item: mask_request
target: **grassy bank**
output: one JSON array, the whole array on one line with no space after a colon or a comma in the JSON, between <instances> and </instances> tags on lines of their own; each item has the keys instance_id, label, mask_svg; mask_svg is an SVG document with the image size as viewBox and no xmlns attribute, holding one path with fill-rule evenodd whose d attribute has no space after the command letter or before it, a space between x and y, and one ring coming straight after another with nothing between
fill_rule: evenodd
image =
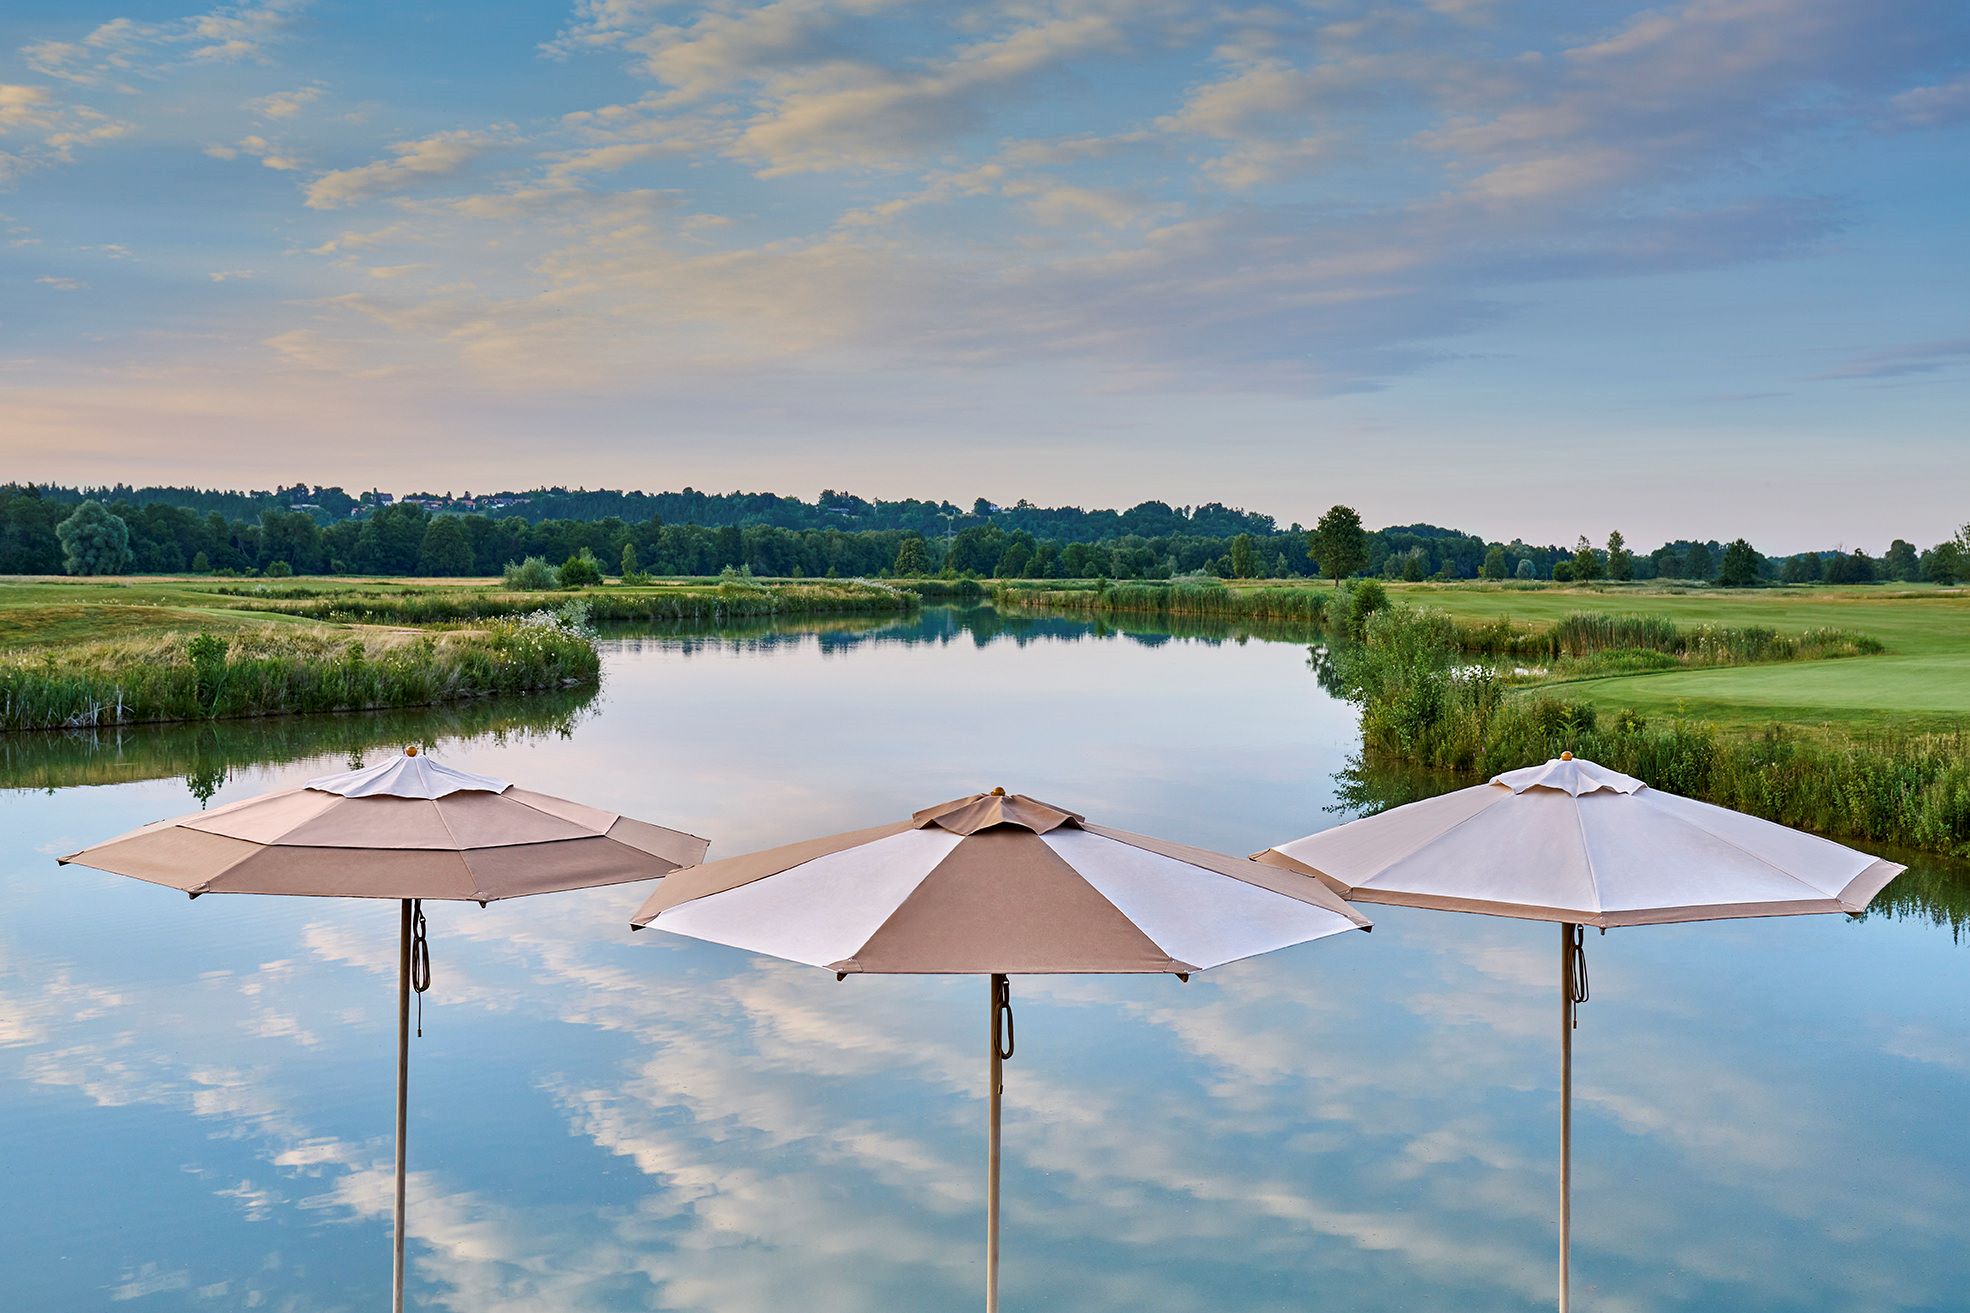
<instances>
[{"instance_id":1,"label":"grassy bank","mask_svg":"<svg viewBox=\"0 0 1970 1313\"><path fill-rule=\"evenodd\" d=\"M205 801L239 769L334 755L358 766L372 753L417 744L440 754L449 746L480 738L502 742L565 737L597 704L598 686L590 683L509 697L477 698L422 707L368 710L358 714L268 716L227 721L197 720L0 734L0 789L51 789L172 778L183 779L194 796Z\"/></svg>"},{"instance_id":2,"label":"grassy bank","mask_svg":"<svg viewBox=\"0 0 1970 1313\"><path fill-rule=\"evenodd\" d=\"M1626 709L1653 719L1699 719L1753 735L1774 724L1820 727L1857 735L1891 731L1949 734L1970 725L1970 590L1927 587L1785 587L1747 590L1553 587L1511 588L1466 583L1453 585L1391 585L1390 594L1398 601L1441 610L1463 626L1505 622L1527 629L1552 630L1568 615L1641 615L1673 623L1687 632L1702 627L1767 630L1793 637L1829 631L1865 636L1880 646L1839 661L1779 661L1711 666L1694 663L1600 672L1553 672L1553 681L1567 681L1565 696L1611 714Z\"/></svg>"},{"instance_id":3,"label":"grassy bank","mask_svg":"<svg viewBox=\"0 0 1970 1313\"><path fill-rule=\"evenodd\" d=\"M909 612L919 604L917 593L874 582L772 582L740 578L684 581L634 587L615 585L571 591L523 592L494 587L419 586L405 587L329 588L314 586L231 590L242 609L327 621L415 625L466 622L530 613L578 599L596 624L660 624L774 617L891 614Z\"/></svg>"},{"instance_id":4,"label":"grassy bank","mask_svg":"<svg viewBox=\"0 0 1970 1313\"><path fill-rule=\"evenodd\" d=\"M1216 581L1177 580L1166 582L1132 582L1073 588L1004 584L994 590L994 601L1004 607L1088 616L1161 618L1172 617L1322 624L1336 595L1334 589L1315 586L1280 586L1233 588Z\"/></svg>"},{"instance_id":5,"label":"grassy bank","mask_svg":"<svg viewBox=\"0 0 1970 1313\"><path fill-rule=\"evenodd\" d=\"M1598 704L1545 690L1513 691L1491 669L1467 663L1453 619L1441 612L1405 606L1382 611L1367 621L1362 641L1337 652L1332 669L1341 688L1360 705L1364 748L1407 763L1483 776L1546 759L1566 749L1666 789L1830 836L1885 843L1959 856L1970 856L1970 734L1836 731L1778 724L1751 734L1690 718L1657 721L1629 706L1607 714Z\"/></svg>"},{"instance_id":6,"label":"grassy bank","mask_svg":"<svg viewBox=\"0 0 1970 1313\"><path fill-rule=\"evenodd\" d=\"M186 635L171 633L0 654L0 730L66 729L293 713L334 712L433 705L448 701L525 693L595 682L600 660L592 638L549 617L490 621L477 627L428 634L276 624Z\"/></svg>"},{"instance_id":7,"label":"grassy bank","mask_svg":"<svg viewBox=\"0 0 1970 1313\"><path fill-rule=\"evenodd\" d=\"M202 577L131 577L102 579L0 578L0 651L114 638L143 638L210 631L222 633L272 623L330 622L405 625L470 623L560 606L572 599L583 600L598 623L657 623L776 615L806 616L908 613L920 603L916 592L873 581L774 581L745 578L665 579L629 587L617 582L576 591L511 591L496 581L315 578L257 581Z\"/></svg>"}]
</instances>

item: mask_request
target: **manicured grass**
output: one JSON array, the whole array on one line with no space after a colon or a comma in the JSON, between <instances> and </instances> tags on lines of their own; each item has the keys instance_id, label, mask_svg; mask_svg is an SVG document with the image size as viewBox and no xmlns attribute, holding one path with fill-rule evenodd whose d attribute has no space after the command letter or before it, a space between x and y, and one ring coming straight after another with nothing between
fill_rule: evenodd
<instances>
[{"instance_id":1,"label":"manicured grass","mask_svg":"<svg viewBox=\"0 0 1970 1313\"><path fill-rule=\"evenodd\" d=\"M1943 731L1960 729L1970 718L1970 590L1901 586L1665 591L1642 586L1605 588L1505 588L1459 585L1391 585L1391 593L1407 604L1437 608L1462 621L1507 618L1521 624L1550 624L1567 614L1596 611L1665 616L1680 625L1763 625L1794 634L1821 628L1839 628L1875 638L1887 649L1878 655L1717 668L1682 668L1568 681L1557 692L1608 710L1631 708L1646 716L1706 719L1730 728L1761 729L1776 722L1826 726L1849 731Z\"/></svg>"}]
</instances>

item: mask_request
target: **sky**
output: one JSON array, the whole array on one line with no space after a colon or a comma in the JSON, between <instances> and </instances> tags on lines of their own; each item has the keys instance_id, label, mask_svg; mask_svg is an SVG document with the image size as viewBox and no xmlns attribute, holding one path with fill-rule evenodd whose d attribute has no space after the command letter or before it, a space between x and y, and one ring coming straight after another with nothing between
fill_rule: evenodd
<instances>
[{"instance_id":1,"label":"sky","mask_svg":"<svg viewBox=\"0 0 1970 1313\"><path fill-rule=\"evenodd\" d=\"M1503 539L1749 537L1767 552L1940 540L1970 515L1970 10L1957 0L1697 0L1653 6L1585 0L1320 0L1267 6L1156 0L1022 0L989 6L872 0L371 4L278 0L223 6L8 0L0 30L0 478L454 490L565 484L1114 505L1217 500L1304 522L1344 500L1374 525L1428 520Z\"/></svg>"}]
</instances>

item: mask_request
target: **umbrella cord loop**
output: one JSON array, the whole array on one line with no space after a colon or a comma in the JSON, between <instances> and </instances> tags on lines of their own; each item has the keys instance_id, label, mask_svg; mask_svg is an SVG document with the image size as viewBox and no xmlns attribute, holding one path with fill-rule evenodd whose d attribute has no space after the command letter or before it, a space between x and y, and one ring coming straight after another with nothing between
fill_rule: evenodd
<instances>
[{"instance_id":1,"label":"umbrella cord loop","mask_svg":"<svg viewBox=\"0 0 1970 1313\"><path fill-rule=\"evenodd\" d=\"M1011 1059L1015 1048L1015 1029L1010 997L1009 979L1001 978L997 984L995 994L995 1041L999 1058L1003 1061Z\"/></svg>"},{"instance_id":2,"label":"umbrella cord loop","mask_svg":"<svg viewBox=\"0 0 1970 1313\"><path fill-rule=\"evenodd\" d=\"M417 1036L422 1037L422 996L430 986L430 964L426 920L420 900L413 900L413 930L411 950L411 985L417 997Z\"/></svg>"},{"instance_id":3,"label":"umbrella cord loop","mask_svg":"<svg viewBox=\"0 0 1970 1313\"><path fill-rule=\"evenodd\" d=\"M1590 985L1584 946L1584 926L1574 925L1572 932L1568 986L1569 1015L1573 1028L1578 1029L1578 1007L1590 999Z\"/></svg>"}]
</instances>

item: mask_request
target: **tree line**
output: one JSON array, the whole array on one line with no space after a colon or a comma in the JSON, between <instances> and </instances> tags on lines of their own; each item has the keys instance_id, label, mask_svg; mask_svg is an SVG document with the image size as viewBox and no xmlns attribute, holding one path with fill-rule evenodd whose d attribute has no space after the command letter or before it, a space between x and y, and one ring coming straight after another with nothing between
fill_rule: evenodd
<instances>
[{"instance_id":1,"label":"tree line","mask_svg":"<svg viewBox=\"0 0 1970 1313\"><path fill-rule=\"evenodd\" d=\"M495 575L532 557L550 563L591 561L608 574L706 576L732 569L770 577L920 577L1157 579L1200 574L1227 578L1556 579L1688 579L1741 587L1766 582L1956 581L1970 576L1970 531L1923 551L1898 538L1880 559L1847 549L1768 558L1741 538L1729 544L1678 539L1645 554L1632 551L1618 532L1601 548L1581 538L1574 548L1496 541L1424 523L1368 530L1350 507L1331 507L1309 531L1238 511L1144 503L1125 512L1077 512L1076 532L1087 530L1090 515L1113 517L1110 534L1090 540L1036 533L1017 510L981 508L963 524L943 519L936 530L673 521L655 512L640 519L434 513L417 504L371 505L365 514L324 520L308 511L265 505L250 517L158 499L78 497L70 491L15 484L0 486L0 574L209 573L244 575L351 574L459 577ZM1162 526L1154 533L1124 528L1127 523Z\"/></svg>"}]
</instances>

